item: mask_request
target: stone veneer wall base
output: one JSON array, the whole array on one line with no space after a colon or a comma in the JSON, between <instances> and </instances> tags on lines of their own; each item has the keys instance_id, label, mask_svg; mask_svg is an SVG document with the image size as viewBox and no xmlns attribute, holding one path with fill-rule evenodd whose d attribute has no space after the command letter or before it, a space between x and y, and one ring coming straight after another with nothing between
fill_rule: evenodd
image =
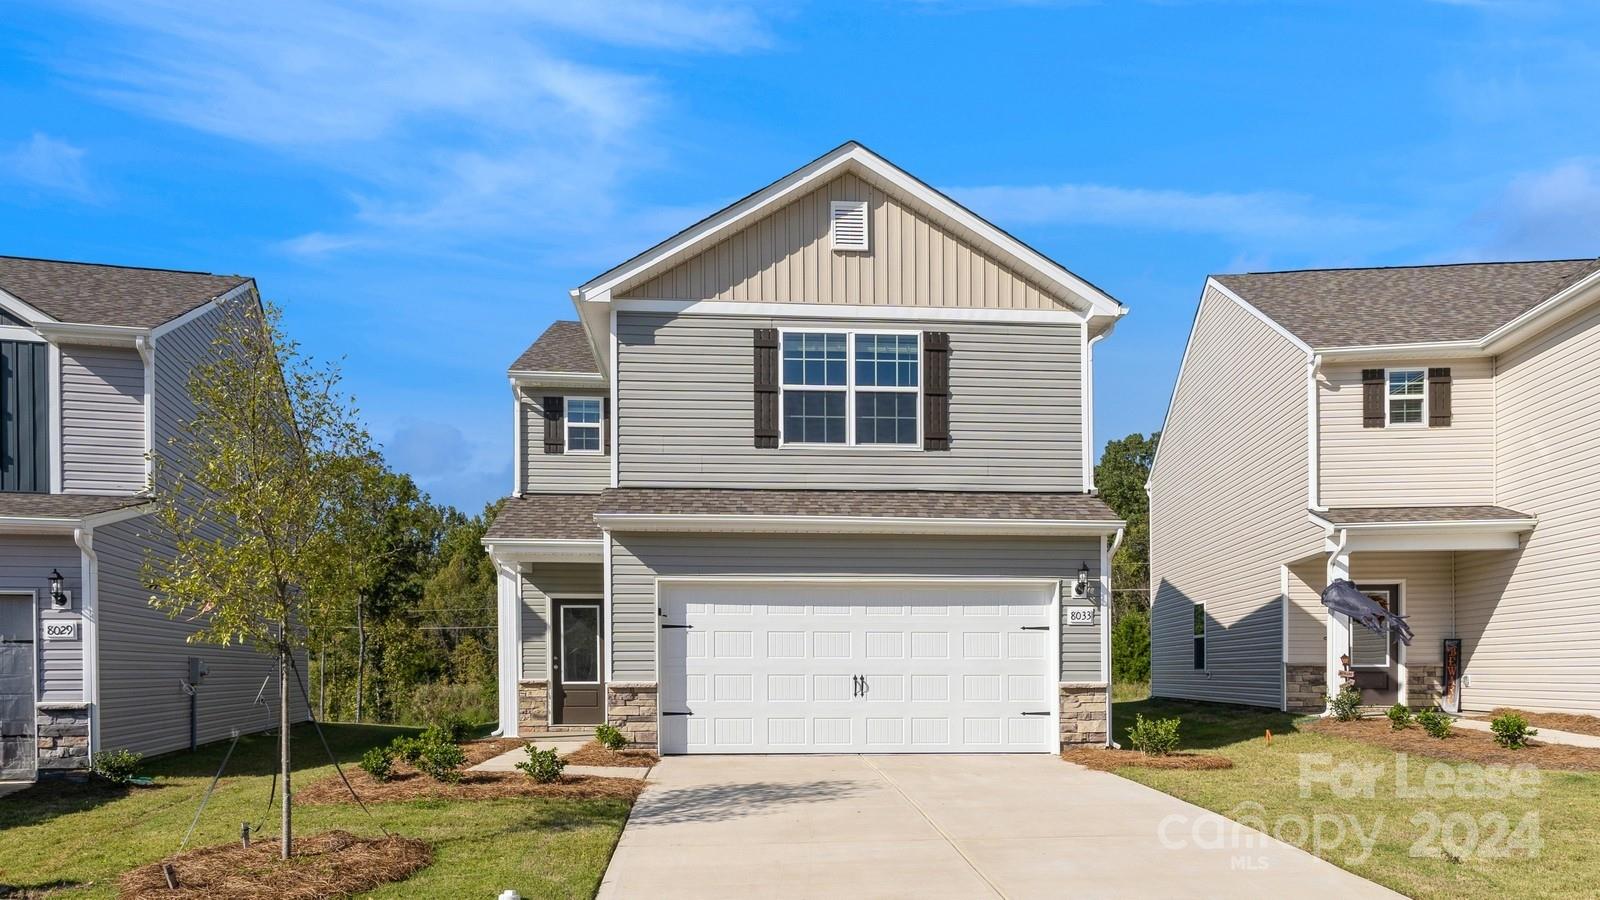
<instances>
[{"instance_id":1,"label":"stone veneer wall base","mask_svg":"<svg viewBox=\"0 0 1600 900\"><path fill-rule=\"evenodd\" d=\"M1424 708L1438 705L1443 695L1443 686L1444 670L1442 665L1407 665L1407 704L1413 708Z\"/></svg>"},{"instance_id":2,"label":"stone veneer wall base","mask_svg":"<svg viewBox=\"0 0 1600 900\"><path fill-rule=\"evenodd\" d=\"M1327 678L1325 665L1312 664L1285 664L1286 706L1289 712L1308 714L1320 714L1327 709Z\"/></svg>"},{"instance_id":3,"label":"stone veneer wall base","mask_svg":"<svg viewBox=\"0 0 1600 900\"><path fill-rule=\"evenodd\" d=\"M615 682L607 685L607 721L627 737L631 748L658 750L658 687L655 683L635 682Z\"/></svg>"},{"instance_id":4,"label":"stone veneer wall base","mask_svg":"<svg viewBox=\"0 0 1600 900\"><path fill-rule=\"evenodd\" d=\"M1074 746L1106 746L1109 686L1099 683L1083 683L1063 682L1059 686L1061 742L1064 748Z\"/></svg>"},{"instance_id":5,"label":"stone veneer wall base","mask_svg":"<svg viewBox=\"0 0 1600 900\"><path fill-rule=\"evenodd\" d=\"M549 704L549 682L544 680L524 680L518 684L518 736L528 736L546 730L550 725Z\"/></svg>"},{"instance_id":6,"label":"stone veneer wall base","mask_svg":"<svg viewBox=\"0 0 1600 900\"><path fill-rule=\"evenodd\" d=\"M57 777L77 777L86 774L91 767L90 744L90 713L88 704L39 704L36 708L37 771L40 778Z\"/></svg>"}]
</instances>

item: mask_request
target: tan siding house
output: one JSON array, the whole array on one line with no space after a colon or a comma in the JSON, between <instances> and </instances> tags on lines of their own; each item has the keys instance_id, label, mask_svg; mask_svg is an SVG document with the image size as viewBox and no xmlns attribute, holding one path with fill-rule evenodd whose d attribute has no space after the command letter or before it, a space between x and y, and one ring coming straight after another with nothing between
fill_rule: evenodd
<instances>
[{"instance_id":1,"label":"tan siding house","mask_svg":"<svg viewBox=\"0 0 1600 900\"><path fill-rule=\"evenodd\" d=\"M1321 711L1329 694L1353 684L1369 706L1439 704L1450 711L1482 711L1498 707L1600 713L1600 623L1594 611L1600 564L1592 555L1600 491L1590 464L1600 444L1600 426L1592 415L1594 360L1600 357L1600 260L1563 261L1292 272L1213 277L1207 285L1151 476L1154 689L1157 694ZM1282 594L1276 618L1276 637L1248 643L1240 660L1223 627L1208 635L1209 661L1221 656L1230 667L1279 672L1281 688L1263 693L1257 681L1228 685L1194 674L1192 624L1180 621L1183 606L1234 609L1239 599L1274 590ZM1322 606L1321 591L1341 577L1406 621L1415 637L1408 646L1386 631L1373 632ZM1239 425L1259 417L1301 437L1300 452L1266 453L1254 429ZM1203 390L1221 359L1252 376L1250 391ZM1262 328L1294 347L1300 370L1278 364L1283 352L1260 344ZM1225 439L1197 440L1195 435L1238 430L1242 454L1218 453ZM1230 509L1228 497L1250 501Z\"/></svg>"}]
</instances>

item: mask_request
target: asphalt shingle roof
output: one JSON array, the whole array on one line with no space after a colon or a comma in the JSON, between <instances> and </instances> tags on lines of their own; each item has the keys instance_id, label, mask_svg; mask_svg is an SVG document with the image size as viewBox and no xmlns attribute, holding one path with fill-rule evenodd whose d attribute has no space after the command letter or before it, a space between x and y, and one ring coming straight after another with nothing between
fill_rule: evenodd
<instances>
[{"instance_id":1,"label":"asphalt shingle roof","mask_svg":"<svg viewBox=\"0 0 1600 900\"><path fill-rule=\"evenodd\" d=\"M176 318L250 281L249 277L0 256L0 288L60 322L152 328Z\"/></svg>"},{"instance_id":2,"label":"asphalt shingle roof","mask_svg":"<svg viewBox=\"0 0 1600 900\"><path fill-rule=\"evenodd\" d=\"M1465 264L1409 267L1315 270L1214 276L1217 281L1314 348L1473 340L1480 339L1564 288L1600 268L1600 258L1556 261Z\"/></svg>"},{"instance_id":3,"label":"asphalt shingle roof","mask_svg":"<svg viewBox=\"0 0 1600 900\"><path fill-rule=\"evenodd\" d=\"M486 531L485 540L601 540L602 534L594 518L600 497L599 493L568 494L530 493L523 496L506 499L495 519Z\"/></svg>"},{"instance_id":4,"label":"asphalt shingle roof","mask_svg":"<svg viewBox=\"0 0 1600 900\"><path fill-rule=\"evenodd\" d=\"M599 507L600 514L798 516L838 516L899 518L1086 521L1101 522L1118 521L1118 516L1098 497L1077 493L1033 493L1011 492L830 490L773 490L614 488L603 491Z\"/></svg>"},{"instance_id":5,"label":"asphalt shingle roof","mask_svg":"<svg viewBox=\"0 0 1600 900\"><path fill-rule=\"evenodd\" d=\"M125 508L151 502L147 496L118 496L16 492L0 492L0 518L11 517L74 519Z\"/></svg>"},{"instance_id":6,"label":"asphalt shingle roof","mask_svg":"<svg viewBox=\"0 0 1600 900\"><path fill-rule=\"evenodd\" d=\"M1509 521L1532 520L1531 516L1498 506L1470 505L1464 506L1390 507L1332 508L1313 514L1337 526L1486 521Z\"/></svg>"},{"instance_id":7,"label":"asphalt shingle roof","mask_svg":"<svg viewBox=\"0 0 1600 900\"><path fill-rule=\"evenodd\" d=\"M599 374L599 369L591 347L581 323L576 321L559 320L552 323L545 331L510 367L510 371L531 371Z\"/></svg>"}]
</instances>

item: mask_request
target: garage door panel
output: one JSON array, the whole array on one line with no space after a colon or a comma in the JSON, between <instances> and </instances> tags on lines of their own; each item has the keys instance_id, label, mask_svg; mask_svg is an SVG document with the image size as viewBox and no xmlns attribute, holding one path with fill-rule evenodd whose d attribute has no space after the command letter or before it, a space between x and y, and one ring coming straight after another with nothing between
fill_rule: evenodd
<instances>
[{"instance_id":1,"label":"garage door panel","mask_svg":"<svg viewBox=\"0 0 1600 900\"><path fill-rule=\"evenodd\" d=\"M1054 666L1049 658L1053 593L1042 588L958 586L743 585L662 587L663 622L676 626L662 630L662 710L690 714L662 719L662 749L668 753L1049 751L1054 748L1051 694Z\"/></svg>"}]
</instances>

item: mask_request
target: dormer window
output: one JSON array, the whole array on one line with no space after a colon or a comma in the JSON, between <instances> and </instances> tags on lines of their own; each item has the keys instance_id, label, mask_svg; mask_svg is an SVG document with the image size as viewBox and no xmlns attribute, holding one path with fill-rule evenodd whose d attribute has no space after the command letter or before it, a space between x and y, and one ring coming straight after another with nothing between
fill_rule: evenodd
<instances>
[{"instance_id":1,"label":"dormer window","mask_svg":"<svg viewBox=\"0 0 1600 900\"><path fill-rule=\"evenodd\" d=\"M1420 369L1391 369L1387 371L1387 424L1391 426L1425 426L1427 421L1425 417L1427 382L1427 371Z\"/></svg>"}]
</instances>

